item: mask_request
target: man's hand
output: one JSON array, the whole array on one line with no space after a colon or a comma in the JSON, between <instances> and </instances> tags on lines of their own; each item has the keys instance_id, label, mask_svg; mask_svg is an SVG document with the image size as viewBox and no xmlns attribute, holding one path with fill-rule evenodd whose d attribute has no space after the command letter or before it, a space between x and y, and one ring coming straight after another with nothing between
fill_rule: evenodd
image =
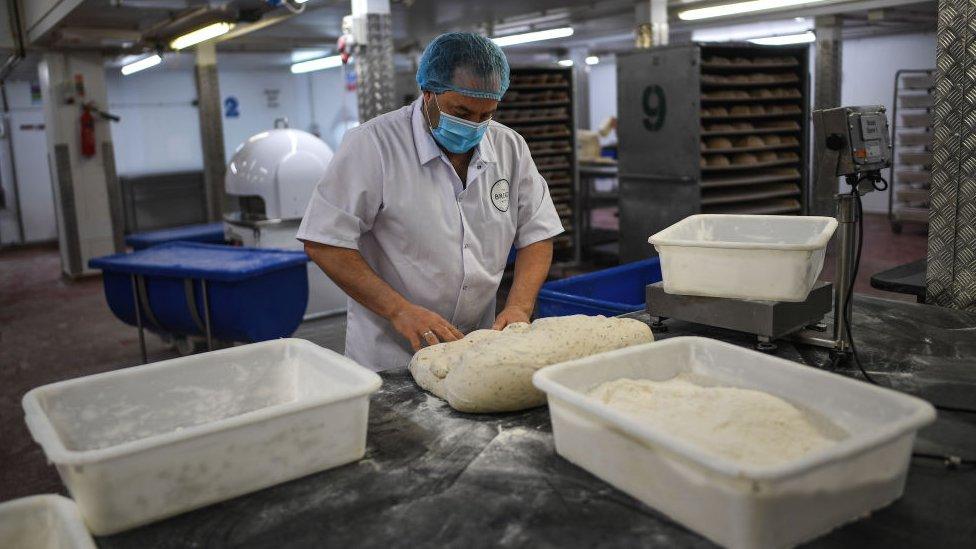
<instances>
[{"instance_id":1,"label":"man's hand","mask_svg":"<svg viewBox=\"0 0 976 549\"><path fill-rule=\"evenodd\" d=\"M495 330L503 330L507 325L520 322L529 323L530 319L529 315L523 310L517 307L510 307L506 306L497 317L492 327Z\"/></svg>"},{"instance_id":2,"label":"man's hand","mask_svg":"<svg viewBox=\"0 0 976 549\"><path fill-rule=\"evenodd\" d=\"M465 337L460 331L439 315L425 308L411 304L407 304L392 314L390 320L394 328L407 339L415 352L422 348L423 344L432 345L442 342L456 341Z\"/></svg>"}]
</instances>

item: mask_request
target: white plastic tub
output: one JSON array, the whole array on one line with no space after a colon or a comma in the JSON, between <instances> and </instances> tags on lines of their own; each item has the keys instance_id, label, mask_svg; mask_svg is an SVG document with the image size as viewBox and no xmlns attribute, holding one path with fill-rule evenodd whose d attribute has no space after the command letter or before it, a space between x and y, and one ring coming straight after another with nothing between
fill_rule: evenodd
<instances>
[{"instance_id":1,"label":"white plastic tub","mask_svg":"<svg viewBox=\"0 0 976 549\"><path fill-rule=\"evenodd\" d=\"M23 399L27 425L75 499L89 529L97 535L109 534L359 459L364 456L369 398L381 385L379 376L342 356L300 339L282 339L181 358L52 384L31 390Z\"/></svg>"},{"instance_id":2,"label":"white plastic tub","mask_svg":"<svg viewBox=\"0 0 976 549\"><path fill-rule=\"evenodd\" d=\"M822 270L827 245L837 226L837 221L830 217L797 216L700 214L691 216L648 238L660 255L665 293L757 300L798 302L805 300Z\"/></svg>"},{"instance_id":3,"label":"white plastic tub","mask_svg":"<svg viewBox=\"0 0 976 549\"><path fill-rule=\"evenodd\" d=\"M82 520L75 503L69 499L55 494L46 494L17 499L0 504L0 547L23 549L96 549L93 541Z\"/></svg>"},{"instance_id":4,"label":"white plastic tub","mask_svg":"<svg viewBox=\"0 0 976 549\"><path fill-rule=\"evenodd\" d=\"M936 418L933 407L920 399L710 339L693 337L681 337L630 347L542 369L534 375L534 384L547 394L557 453L612 485L660 511L694 531L722 545L741 548L782 547L802 543L892 502L902 495L916 431ZM611 408L585 394L603 382L622 378L665 380L683 372L691 372L719 385L761 390L784 399L843 430L848 435L833 446L780 466L746 467L708 453Z\"/></svg>"}]
</instances>

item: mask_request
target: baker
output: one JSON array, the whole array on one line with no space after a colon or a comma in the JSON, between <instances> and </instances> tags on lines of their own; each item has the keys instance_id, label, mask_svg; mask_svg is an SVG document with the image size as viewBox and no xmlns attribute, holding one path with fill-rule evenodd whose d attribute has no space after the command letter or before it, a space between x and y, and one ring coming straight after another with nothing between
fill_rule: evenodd
<instances>
[{"instance_id":1,"label":"baker","mask_svg":"<svg viewBox=\"0 0 976 549\"><path fill-rule=\"evenodd\" d=\"M509 84L509 67L503 52L490 39L471 33L447 33L436 38L423 52L416 78L423 95L411 105L377 117L348 132L314 192L297 235L311 259L349 296L345 355L374 370L406 367L414 351L426 345L456 340L472 330L529 321L538 292L547 275L552 260L552 238L564 231L543 178L539 175L523 137L491 119ZM495 296L512 246L517 249L513 284L503 310L495 317Z\"/></svg>"}]
</instances>

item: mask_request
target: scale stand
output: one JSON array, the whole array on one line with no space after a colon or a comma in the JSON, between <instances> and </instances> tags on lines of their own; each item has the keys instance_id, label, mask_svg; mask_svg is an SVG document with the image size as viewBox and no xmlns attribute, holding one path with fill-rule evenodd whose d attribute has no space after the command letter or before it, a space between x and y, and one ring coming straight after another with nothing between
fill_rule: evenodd
<instances>
[{"instance_id":1,"label":"scale stand","mask_svg":"<svg viewBox=\"0 0 976 549\"><path fill-rule=\"evenodd\" d=\"M847 299L856 266L855 247L856 197L874 190L874 184L882 178L879 171L891 165L891 151L888 142L888 126L884 106L869 107L847 107L814 111L814 118L818 171L818 188L836 187L838 177L844 177L852 192L835 194L836 206L838 249L834 284L817 282L805 301L794 303L666 294L662 282L647 286L645 291L647 308L654 331L667 330L663 321L669 318L753 334L757 337L757 349L768 353L776 350L775 340L787 338L796 342L830 349L833 358L848 358L852 352L847 325L848 312L852 305ZM825 337L826 326L823 320L832 310L834 319L832 337Z\"/></svg>"}]
</instances>

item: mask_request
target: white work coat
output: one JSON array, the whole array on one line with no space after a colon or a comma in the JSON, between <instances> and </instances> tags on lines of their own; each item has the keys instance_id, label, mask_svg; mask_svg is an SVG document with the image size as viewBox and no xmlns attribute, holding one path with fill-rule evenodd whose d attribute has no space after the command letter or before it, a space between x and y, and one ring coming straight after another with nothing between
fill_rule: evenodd
<instances>
[{"instance_id":1,"label":"white work coat","mask_svg":"<svg viewBox=\"0 0 976 549\"><path fill-rule=\"evenodd\" d=\"M465 186L429 132L419 99L411 105L380 116L347 132L324 177L316 186L296 238L357 250L381 278L412 303L436 312L464 333L491 326L494 318L495 297L511 247L521 248L564 232L546 183L537 170L523 137L507 127L492 121L470 162ZM345 354L362 365L377 371L408 366L413 353L407 340L395 331L391 323L349 298Z\"/></svg>"}]
</instances>

